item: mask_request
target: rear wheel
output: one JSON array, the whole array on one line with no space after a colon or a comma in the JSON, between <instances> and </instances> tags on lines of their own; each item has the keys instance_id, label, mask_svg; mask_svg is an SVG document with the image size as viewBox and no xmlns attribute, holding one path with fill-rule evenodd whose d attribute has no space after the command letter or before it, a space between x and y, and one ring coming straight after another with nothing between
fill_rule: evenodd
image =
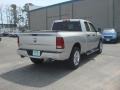
<instances>
[{"instance_id":1,"label":"rear wheel","mask_svg":"<svg viewBox=\"0 0 120 90\"><path fill-rule=\"evenodd\" d=\"M44 59L42 59L30 58L31 61L35 64L40 64L44 62Z\"/></svg>"},{"instance_id":2,"label":"rear wheel","mask_svg":"<svg viewBox=\"0 0 120 90\"><path fill-rule=\"evenodd\" d=\"M71 53L70 57L68 61L69 65L70 68L75 69L79 67L81 58L80 52L80 48L78 47L74 47Z\"/></svg>"}]
</instances>

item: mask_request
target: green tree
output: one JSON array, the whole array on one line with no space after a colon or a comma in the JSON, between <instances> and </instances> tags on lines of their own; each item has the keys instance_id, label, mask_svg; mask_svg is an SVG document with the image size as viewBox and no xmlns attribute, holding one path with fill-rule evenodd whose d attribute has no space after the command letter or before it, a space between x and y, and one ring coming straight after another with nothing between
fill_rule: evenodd
<instances>
[{"instance_id":1,"label":"green tree","mask_svg":"<svg viewBox=\"0 0 120 90\"><path fill-rule=\"evenodd\" d=\"M18 21L17 16L17 8L16 4L12 4L11 6L11 10L13 18L13 24L15 24L16 25Z\"/></svg>"},{"instance_id":2,"label":"green tree","mask_svg":"<svg viewBox=\"0 0 120 90\"><path fill-rule=\"evenodd\" d=\"M2 26L3 29L3 16L2 7L0 7L0 18ZM1 27L0 26L0 28L1 28Z\"/></svg>"},{"instance_id":3,"label":"green tree","mask_svg":"<svg viewBox=\"0 0 120 90\"><path fill-rule=\"evenodd\" d=\"M34 4L30 3L26 3L23 7L23 12L27 13L26 14L26 19L25 24L26 28L29 28L29 14L30 6L34 6Z\"/></svg>"}]
</instances>

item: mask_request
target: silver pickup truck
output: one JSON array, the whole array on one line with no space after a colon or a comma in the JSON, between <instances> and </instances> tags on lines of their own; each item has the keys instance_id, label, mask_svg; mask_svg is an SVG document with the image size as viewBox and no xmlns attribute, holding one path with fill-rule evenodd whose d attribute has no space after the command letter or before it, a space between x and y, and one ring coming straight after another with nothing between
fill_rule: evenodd
<instances>
[{"instance_id":1,"label":"silver pickup truck","mask_svg":"<svg viewBox=\"0 0 120 90\"><path fill-rule=\"evenodd\" d=\"M42 31L27 33L20 34L18 38L18 47L19 45L18 54L22 57L29 57L32 62L36 64L38 64L42 63L45 59L60 60L65 60L67 61L69 66L72 68L77 69L80 64L81 58L81 54L86 54L88 55L94 52L101 53L102 51L102 37L100 33L96 30L94 26L90 21L79 19L70 19L66 20L58 20L54 21L53 25L51 30L47 31Z\"/></svg>"}]
</instances>

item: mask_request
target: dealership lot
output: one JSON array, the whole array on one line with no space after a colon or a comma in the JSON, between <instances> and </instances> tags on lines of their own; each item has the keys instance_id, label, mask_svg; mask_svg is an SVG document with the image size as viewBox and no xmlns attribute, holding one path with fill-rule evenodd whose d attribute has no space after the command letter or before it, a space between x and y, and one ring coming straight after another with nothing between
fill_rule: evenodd
<instances>
[{"instance_id":1,"label":"dealership lot","mask_svg":"<svg viewBox=\"0 0 120 90\"><path fill-rule=\"evenodd\" d=\"M104 46L103 53L100 55L94 54L87 57L83 56L82 55L82 59L80 67L76 70L74 70L74 71L67 68L66 69L65 63L61 62L48 62L44 64L35 66L36 65L32 64L28 58L21 59L17 54L16 52L17 48L17 40L14 38L3 38L2 42L0 42L0 90L120 90L120 43L114 44L104 44Z\"/></svg>"}]
</instances>

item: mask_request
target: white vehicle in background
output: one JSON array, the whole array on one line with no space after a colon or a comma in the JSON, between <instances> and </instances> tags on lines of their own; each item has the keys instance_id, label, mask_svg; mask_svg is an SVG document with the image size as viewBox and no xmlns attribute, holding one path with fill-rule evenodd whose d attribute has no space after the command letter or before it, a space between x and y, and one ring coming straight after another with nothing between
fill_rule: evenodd
<instances>
[{"instance_id":1,"label":"white vehicle in background","mask_svg":"<svg viewBox=\"0 0 120 90\"><path fill-rule=\"evenodd\" d=\"M18 37L20 33L16 33L12 32L13 33L9 33L9 37Z\"/></svg>"},{"instance_id":2,"label":"white vehicle in background","mask_svg":"<svg viewBox=\"0 0 120 90\"><path fill-rule=\"evenodd\" d=\"M54 21L52 28L52 30L46 31L42 31L27 33L20 34L18 40L19 49L18 50L18 54L22 57L29 57L32 62L36 64L39 64L43 62L44 60L44 59L63 60L67 60L69 66L74 69L78 68L80 64L81 58L81 54L86 54L88 55L94 52L101 53L102 51L102 37L100 33L96 30L94 26L90 21L79 19L70 19L66 20L58 20Z\"/></svg>"}]
</instances>

